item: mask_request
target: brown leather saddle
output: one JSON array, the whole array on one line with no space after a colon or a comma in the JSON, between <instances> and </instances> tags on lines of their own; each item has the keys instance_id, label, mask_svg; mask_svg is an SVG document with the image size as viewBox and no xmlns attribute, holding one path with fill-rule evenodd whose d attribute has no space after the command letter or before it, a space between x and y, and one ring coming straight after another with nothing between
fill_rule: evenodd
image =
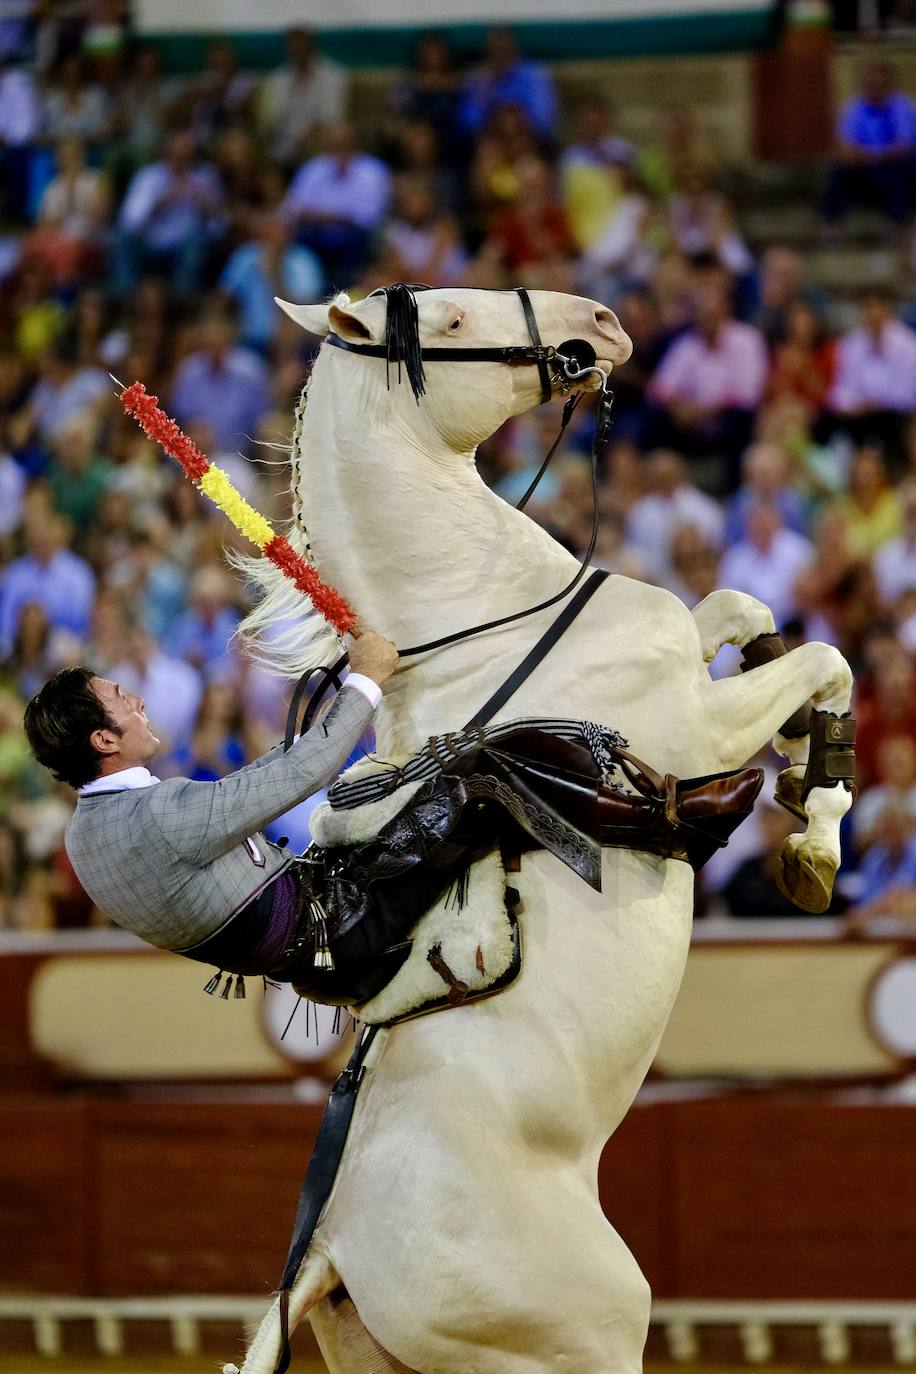
<instances>
[{"instance_id":1,"label":"brown leather saddle","mask_svg":"<svg viewBox=\"0 0 916 1374\"><path fill-rule=\"evenodd\" d=\"M373 996L393 977L410 952L410 934L417 920L461 877L476 856L498 845L509 855L545 848L598 891L601 887L601 850L609 846L649 852L701 867L749 813L763 783L761 768L684 780L661 775L626 750L614 750L633 792L606 783L590 750L540 730L521 727L496 741L487 739L454 755L370 842L345 848L309 851L299 869L303 914L283 975L308 997L327 1002L362 1002Z\"/></svg>"}]
</instances>

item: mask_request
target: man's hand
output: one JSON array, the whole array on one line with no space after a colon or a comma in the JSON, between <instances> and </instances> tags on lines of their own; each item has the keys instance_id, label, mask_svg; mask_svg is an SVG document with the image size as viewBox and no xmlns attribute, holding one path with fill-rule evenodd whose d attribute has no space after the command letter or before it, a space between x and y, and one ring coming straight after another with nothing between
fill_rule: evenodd
<instances>
[{"instance_id":1,"label":"man's hand","mask_svg":"<svg viewBox=\"0 0 916 1374\"><path fill-rule=\"evenodd\" d=\"M353 672L362 674L372 679L380 686L396 671L399 660L397 648L391 641L374 631L367 629L355 631L352 645L349 651L349 666Z\"/></svg>"}]
</instances>

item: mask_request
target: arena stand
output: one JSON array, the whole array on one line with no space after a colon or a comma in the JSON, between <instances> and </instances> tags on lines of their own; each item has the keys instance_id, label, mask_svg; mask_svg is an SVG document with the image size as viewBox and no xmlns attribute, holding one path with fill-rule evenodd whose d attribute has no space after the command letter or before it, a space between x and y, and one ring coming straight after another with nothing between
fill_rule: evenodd
<instances>
[{"instance_id":1,"label":"arena stand","mask_svg":"<svg viewBox=\"0 0 916 1374\"><path fill-rule=\"evenodd\" d=\"M792 820L765 804L700 880L696 939L683 990L644 1095L604 1155L601 1194L654 1286L658 1313L649 1350L662 1358L916 1362L911 1097L916 847L916 269L912 228L916 118L880 178L840 179L833 132L858 137L850 105L877 64L903 101L916 84L908 5L875 7L886 32L861 38L798 21L803 6L733 5L746 27L726 35L720 13L704 36L628 20L559 37L522 17L514 35L469 24L411 49L412 35L269 34L200 36L175 29L145 33L155 8L113 2L0 15L0 492L0 993L8 1029L1 1046L3 1228L18 1238L0 1265L0 1349L131 1351L135 1323L159 1324L162 1344L191 1355L230 1319L237 1325L278 1267L324 1084L342 1052L329 1020L279 1036L293 1006L281 996L226 1005L201 995L199 974L117 932L79 889L61 842L73 799L30 761L20 727L23 702L59 665L84 662L142 692L168 740L158 771L213 779L261 752L281 734L285 688L253 670L230 644L246 595L224 566L232 531L121 414L109 376L143 380L272 521L285 516L289 473L280 453L310 359L307 340L270 306L273 293L303 299L400 280L577 290L612 304L637 345L617 379L617 422L601 471L600 565L662 584L691 604L719 585L737 586L771 603L788 643L829 639L856 671L861 773L836 903L824 919L800 918L777 892L772 864ZM530 512L577 553L588 540L587 417ZM555 406L504 428L480 454L485 478L509 500L523 491L558 418ZM728 375L744 341L751 357L741 394L684 392L671 352L695 344L694 320L717 310ZM863 369L864 329L880 335L893 365ZM326 156L336 157L350 186L343 204L328 191Z\"/></svg>"}]
</instances>

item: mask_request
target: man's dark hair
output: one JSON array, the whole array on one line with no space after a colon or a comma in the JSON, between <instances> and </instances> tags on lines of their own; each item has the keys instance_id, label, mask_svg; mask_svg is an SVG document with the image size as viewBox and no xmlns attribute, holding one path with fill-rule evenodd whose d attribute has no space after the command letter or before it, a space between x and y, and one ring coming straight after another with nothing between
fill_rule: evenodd
<instances>
[{"instance_id":1,"label":"man's dark hair","mask_svg":"<svg viewBox=\"0 0 916 1374\"><path fill-rule=\"evenodd\" d=\"M100 756L90 743L90 737L95 730L104 729L121 734L93 690L91 682L96 675L89 667L80 666L62 669L42 687L27 704L24 717L24 729L34 757L49 770L57 780L78 788L98 777L101 765Z\"/></svg>"}]
</instances>

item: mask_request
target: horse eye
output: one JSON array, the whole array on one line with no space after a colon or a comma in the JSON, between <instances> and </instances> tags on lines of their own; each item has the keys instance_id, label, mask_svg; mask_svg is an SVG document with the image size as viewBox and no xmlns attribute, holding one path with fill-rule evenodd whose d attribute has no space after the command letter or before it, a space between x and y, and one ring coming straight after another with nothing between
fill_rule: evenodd
<instances>
[{"instance_id":1,"label":"horse eye","mask_svg":"<svg viewBox=\"0 0 916 1374\"><path fill-rule=\"evenodd\" d=\"M455 330L459 329L463 321L463 317L457 317L450 323L449 328L451 330Z\"/></svg>"}]
</instances>

